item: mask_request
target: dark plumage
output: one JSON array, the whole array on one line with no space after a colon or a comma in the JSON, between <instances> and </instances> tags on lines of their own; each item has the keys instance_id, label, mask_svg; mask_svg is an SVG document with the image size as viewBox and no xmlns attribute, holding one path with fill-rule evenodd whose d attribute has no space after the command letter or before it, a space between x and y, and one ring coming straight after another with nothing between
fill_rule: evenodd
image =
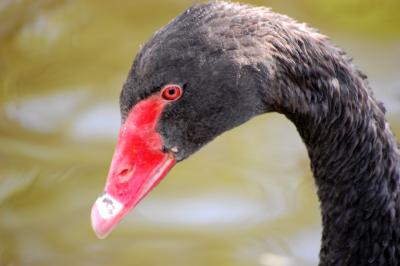
<instances>
[{"instance_id":1,"label":"dark plumage","mask_svg":"<svg viewBox=\"0 0 400 266\"><path fill-rule=\"evenodd\" d=\"M396 142L385 119L383 105L375 99L364 74L356 69L347 56L316 30L267 9L225 2L212 2L193 6L158 32L146 43L137 56L121 94L121 111L123 120L135 104L156 92L164 85L173 83L183 86L184 92L181 99L168 105L159 119L157 129L163 139L166 151L177 148L177 160L183 160L223 132L243 123L254 116L269 112L280 112L294 123L307 147L321 205L323 231L319 265L400 265L400 157Z\"/></svg>"}]
</instances>

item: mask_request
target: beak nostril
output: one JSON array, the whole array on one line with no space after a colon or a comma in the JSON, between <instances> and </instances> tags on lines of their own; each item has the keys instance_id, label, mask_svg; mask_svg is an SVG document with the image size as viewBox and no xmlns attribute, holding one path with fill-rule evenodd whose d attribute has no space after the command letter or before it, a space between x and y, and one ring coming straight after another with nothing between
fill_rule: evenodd
<instances>
[{"instance_id":1,"label":"beak nostril","mask_svg":"<svg viewBox=\"0 0 400 266\"><path fill-rule=\"evenodd\" d=\"M134 166L132 167L128 167L124 168L120 171L119 172L117 176L118 176L119 183L126 183L130 178L134 172L136 167Z\"/></svg>"},{"instance_id":2,"label":"beak nostril","mask_svg":"<svg viewBox=\"0 0 400 266\"><path fill-rule=\"evenodd\" d=\"M129 171L130 170L126 168L124 169L117 175L121 176L125 176Z\"/></svg>"}]
</instances>

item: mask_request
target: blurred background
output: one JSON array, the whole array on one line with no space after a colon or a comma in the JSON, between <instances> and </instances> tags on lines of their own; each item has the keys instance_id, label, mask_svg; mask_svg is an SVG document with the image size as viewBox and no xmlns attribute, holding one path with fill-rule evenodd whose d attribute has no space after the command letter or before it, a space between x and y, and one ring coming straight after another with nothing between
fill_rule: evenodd
<instances>
[{"instance_id":1,"label":"blurred background","mask_svg":"<svg viewBox=\"0 0 400 266\"><path fill-rule=\"evenodd\" d=\"M284 117L274 114L261 116L244 125L225 134L190 158L176 166L163 182L120 224L106 240L97 240L90 226L90 208L103 189L120 122L118 100L120 90L138 48L157 30L196 1L188 0L105 1L87 0L0 0L0 265L153 265L174 266L233 265L296 266L317 264L321 230L318 203L305 149L295 129ZM377 97L385 103L393 130L400 135L400 4L398 0L306 0L242 1L267 6L317 27L354 57L356 63L368 76Z\"/></svg>"}]
</instances>

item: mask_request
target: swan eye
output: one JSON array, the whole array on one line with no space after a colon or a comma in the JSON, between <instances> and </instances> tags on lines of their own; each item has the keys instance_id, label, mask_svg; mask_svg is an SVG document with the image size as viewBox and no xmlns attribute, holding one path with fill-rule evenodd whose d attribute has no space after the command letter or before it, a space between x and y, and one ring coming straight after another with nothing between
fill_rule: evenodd
<instances>
[{"instance_id":1,"label":"swan eye","mask_svg":"<svg viewBox=\"0 0 400 266\"><path fill-rule=\"evenodd\" d=\"M180 86L176 85L167 85L162 89L161 94L162 98L169 101L177 100L182 94L182 89Z\"/></svg>"}]
</instances>

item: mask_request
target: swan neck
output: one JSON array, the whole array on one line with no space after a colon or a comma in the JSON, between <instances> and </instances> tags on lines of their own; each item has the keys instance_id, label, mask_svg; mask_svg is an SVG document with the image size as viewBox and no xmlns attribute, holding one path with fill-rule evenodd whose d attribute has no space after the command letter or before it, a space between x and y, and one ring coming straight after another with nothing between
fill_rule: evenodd
<instances>
[{"instance_id":1,"label":"swan neck","mask_svg":"<svg viewBox=\"0 0 400 266\"><path fill-rule=\"evenodd\" d=\"M294 122L307 148L321 206L323 232L320 256L320 265L364 265L381 261L386 263L378 265L395 265L400 259L400 234L398 230L400 226L400 156L396 141L385 118L383 106L375 100L363 77L351 67L347 67L346 76L342 74L313 81L320 85L314 88L303 87L296 97L296 102L281 108L288 118Z\"/></svg>"}]
</instances>

